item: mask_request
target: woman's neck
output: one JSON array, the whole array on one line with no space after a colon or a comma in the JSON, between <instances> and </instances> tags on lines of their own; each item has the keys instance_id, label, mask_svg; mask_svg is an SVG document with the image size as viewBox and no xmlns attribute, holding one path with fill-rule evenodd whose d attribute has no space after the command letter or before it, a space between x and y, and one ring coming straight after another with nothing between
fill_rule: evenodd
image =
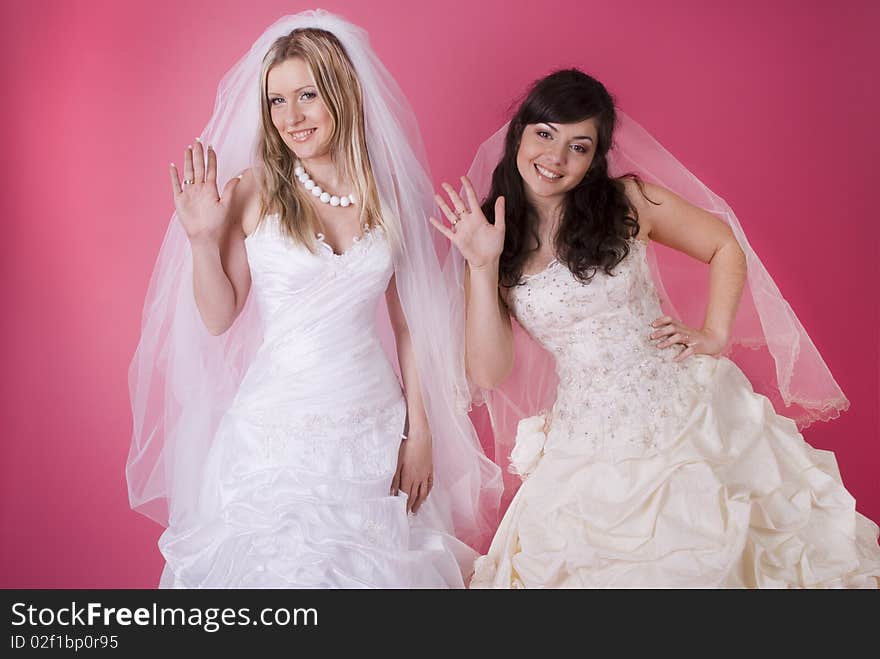
<instances>
[{"instance_id":1,"label":"woman's neck","mask_svg":"<svg viewBox=\"0 0 880 659\"><path fill-rule=\"evenodd\" d=\"M532 203L532 207L537 221L538 234L542 241L553 242L561 220L563 207L562 203L557 201L548 204L549 200L543 199L541 205Z\"/></svg>"},{"instance_id":2,"label":"woman's neck","mask_svg":"<svg viewBox=\"0 0 880 659\"><path fill-rule=\"evenodd\" d=\"M314 181L323 188L326 187L331 194L344 194L351 191L347 189L351 186L341 178L338 168L330 156L328 155L301 161L302 166Z\"/></svg>"},{"instance_id":3,"label":"woman's neck","mask_svg":"<svg viewBox=\"0 0 880 659\"><path fill-rule=\"evenodd\" d=\"M527 189L526 194L528 202L532 209L538 221L538 226L542 233L546 230L554 231L561 217L564 201L564 197L541 197L531 194Z\"/></svg>"}]
</instances>

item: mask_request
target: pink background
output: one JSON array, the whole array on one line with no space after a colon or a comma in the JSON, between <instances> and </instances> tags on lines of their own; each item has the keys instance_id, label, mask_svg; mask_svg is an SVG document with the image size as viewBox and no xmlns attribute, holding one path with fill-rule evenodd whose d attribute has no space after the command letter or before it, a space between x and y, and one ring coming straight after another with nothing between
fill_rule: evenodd
<instances>
[{"instance_id":1,"label":"pink background","mask_svg":"<svg viewBox=\"0 0 880 659\"><path fill-rule=\"evenodd\" d=\"M154 587L163 563L155 543L162 529L128 508L124 471L130 431L126 370L137 341L143 296L172 207L166 168L207 122L220 77L272 21L309 6L276 0L85 2L3 1L2 44L4 183L0 206L8 241L1 263L4 300L3 351L0 587ZM869 200L875 196L880 94L877 83L879 5L875 2L744 1L725 6L701 1L513 2L506 0L423 3L333 1L323 4L368 29L374 47L410 98L421 124L436 182L464 172L478 143L504 121L507 108L532 80L559 66L578 65L603 80L624 108L735 208L754 245L825 357L853 406L841 419L805 432L813 446L834 449L845 481L863 513L880 520L878 417L878 220Z\"/></svg>"}]
</instances>

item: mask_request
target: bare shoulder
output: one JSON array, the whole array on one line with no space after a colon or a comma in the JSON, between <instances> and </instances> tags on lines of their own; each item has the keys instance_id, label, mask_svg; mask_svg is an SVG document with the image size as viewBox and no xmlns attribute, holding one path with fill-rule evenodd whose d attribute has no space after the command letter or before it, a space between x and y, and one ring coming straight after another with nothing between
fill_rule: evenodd
<instances>
[{"instance_id":1,"label":"bare shoulder","mask_svg":"<svg viewBox=\"0 0 880 659\"><path fill-rule=\"evenodd\" d=\"M647 241L652 234L652 230L657 220L675 197L670 191L662 187L641 180L632 176L625 176L618 179L623 183L627 200L638 216L639 226L638 238Z\"/></svg>"},{"instance_id":2,"label":"bare shoulder","mask_svg":"<svg viewBox=\"0 0 880 659\"><path fill-rule=\"evenodd\" d=\"M250 235L256 228L259 221L260 205L260 183L259 176L252 167L243 171L240 175L240 182L234 187L229 203L240 223L241 229L245 235Z\"/></svg>"},{"instance_id":3,"label":"bare shoulder","mask_svg":"<svg viewBox=\"0 0 880 659\"><path fill-rule=\"evenodd\" d=\"M640 213L644 210L650 212L650 209L661 205L672 198L672 193L664 188L644 181L633 176L623 176L619 180L623 183L628 202Z\"/></svg>"}]
</instances>

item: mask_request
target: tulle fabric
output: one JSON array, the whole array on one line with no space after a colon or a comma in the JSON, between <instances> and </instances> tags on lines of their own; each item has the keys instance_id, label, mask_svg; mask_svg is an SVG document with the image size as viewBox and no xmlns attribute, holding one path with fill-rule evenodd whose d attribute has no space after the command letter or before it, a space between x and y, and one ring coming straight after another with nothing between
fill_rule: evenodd
<instances>
[{"instance_id":1,"label":"tulle fabric","mask_svg":"<svg viewBox=\"0 0 880 659\"><path fill-rule=\"evenodd\" d=\"M431 500L414 517L406 514L406 496L390 496L389 486L395 471L406 406L398 379L376 333L376 310L392 276L391 246L382 227L369 230L340 256L321 241L315 253L285 237L276 215L271 215L245 241L252 280L251 294L265 323L264 339L218 429L200 476L202 494L197 525L166 528L158 543L166 562L160 586L188 587L351 588L461 588L473 565L475 551L448 533Z\"/></svg>"},{"instance_id":2,"label":"tulle fabric","mask_svg":"<svg viewBox=\"0 0 880 659\"><path fill-rule=\"evenodd\" d=\"M745 373L756 391L770 398L777 412L794 420L800 430L814 422L834 419L850 405L808 334L749 243L742 226L730 206L709 189L633 119L618 109L613 145L609 153L609 173L613 176L635 173L644 181L664 187L722 220L730 227L747 258L747 281L726 353ZM495 391L472 390L476 403L486 402L494 438L495 461L504 468L505 505L521 481L507 469L518 422L552 407L558 382L552 357L538 345L514 321L515 363L512 374ZM708 301L708 269L702 263L652 242L648 254L654 285L660 295L663 311L692 326L701 326ZM480 146L468 173L480 199L489 193L492 173L502 156L507 123ZM450 285L464 295L464 262L458 250L450 250L444 270ZM464 331L463 311L455 320Z\"/></svg>"},{"instance_id":3,"label":"tulle fabric","mask_svg":"<svg viewBox=\"0 0 880 659\"><path fill-rule=\"evenodd\" d=\"M791 420L776 413L767 398L756 394L740 369L728 358L697 355L682 362L673 361L681 347L658 348L646 328L662 312L647 262L645 242L630 240L630 252L610 276L601 272L584 285L559 261L511 290L506 300L521 325L555 357L560 383L552 410L520 421L510 465L523 480L502 521L487 555L478 559L470 586L506 588L616 587L621 588L722 587L747 588L820 587L877 588L880 566L877 525L857 512L854 499L843 485L833 453L809 447Z\"/></svg>"},{"instance_id":4,"label":"tulle fabric","mask_svg":"<svg viewBox=\"0 0 880 659\"><path fill-rule=\"evenodd\" d=\"M417 124L403 93L370 48L366 32L340 18L319 10L284 17L267 29L220 83L213 115L201 135L203 143L213 145L218 157L220 187L233 176L254 164L259 115L259 75L262 59L275 39L303 26L328 30L338 37L353 63L363 89L367 143L384 215L399 220L404 244L393 255L396 283L412 339L427 413L434 440L434 488L428 500L430 518L473 547L484 546L494 529L502 484L498 468L483 453L467 415L468 391L463 366L462 335L454 330L450 320L461 314L462 298L439 285L443 277L426 218L433 212L433 190ZM196 526L199 520L199 476L219 425L260 345L265 330L251 298L230 330L218 337L211 336L200 321L192 290L192 259L188 242L175 214L171 218L146 296L140 341L130 367L129 380L134 426L126 470L131 506L163 525ZM378 313L380 338L396 369L394 339L383 300Z\"/></svg>"},{"instance_id":5,"label":"tulle fabric","mask_svg":"<svg viewBox=\"0 0 880 659\"><path fill-rule=\"evenodd\" d=\"M704 391L675 433L663 438L663 449L623 460L597 459L579 439L553 444L541 428L543 416L522 420L512 460L525 480L510 505L487 556L478 559L472 588L877 588L880 571L877 525L855 511L855 501L843 486L834 454L808 446L789 419L776 415L765 397L755 396L741 371L727 358L700 357L694 362L693 381Z\"/></svg>"}]
</instances>

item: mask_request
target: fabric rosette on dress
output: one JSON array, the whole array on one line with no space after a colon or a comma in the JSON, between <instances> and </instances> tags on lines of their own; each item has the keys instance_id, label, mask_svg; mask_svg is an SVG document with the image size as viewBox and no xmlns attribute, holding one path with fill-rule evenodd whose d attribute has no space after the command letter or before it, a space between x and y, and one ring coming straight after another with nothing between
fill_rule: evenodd
<instances>
[{"instance_id":1,"label":"fabric rosette on dress","mask_svg":"<svg viewBox=\"0 0 880 659\"><path fill-rule=\"evenodd\" d=\"M476 392L488 404L497 460L525 478L506 480L505 501L510 501L488 553L476 560L471 588L558 588L877 587L880 574L878 526L856 511L854 499L844 487L833 454L810 447L798 431L815 421L833 419L849 404L800 322L751 248L734 213L637 124L621 113L609 159L612 176L634 173L673 192L727 223L748 258L748 282L727 355L716 358L700 355L675 363L678 348L659 350L649 338L652 321L667 314L699 327L707 302L705 291L696 291L692 282L707 275L704 264L633 238L627 255L609 275L601 271L585 284L558 260L505 292L513 325L516 356L512 376L496 390ZM507 126L482 145L468 174L480 195L487 194L492 173L501 157ZM464 263L453 251L446 273L464 292ZM544 440L538 436L538 410L548 409Z\"/></svg>"},{"instance_id":2,"label":"fabric rosette on dress","mask_svg":"<svg viewBox=\"0 0 880 659\"><path fill-rule=\"evenodd\" d=\"M542 456L547 436L545 432L546 418L544 414L534 416L523 419L518 424L514 447L510 455L510 471L524 479L536 468Z\"/></svg>"},{"instance_id":3,"label":"fabric rosette on dress","mask_svg":"<svg viewBox=\"0 0 880 659\"><path fill-rule=\"evenodd\" d=\"M877 526L856 511L854 498L844 488L833 453L808 446L792 420L776 414L768 398L755 393L740 369L730 359L701 356L674 363L675 350L657 350L645 329L660 312L643 244L636 244L611 277L600 272L586 285L564 268L555 268L510 291L508 307L529 334L555 356L560 384L546 429L543 414L519 422L511 464L523 478L486 555L477 560L471 588L876 587L880 569Z\"/></svg>"}]
</instances>

